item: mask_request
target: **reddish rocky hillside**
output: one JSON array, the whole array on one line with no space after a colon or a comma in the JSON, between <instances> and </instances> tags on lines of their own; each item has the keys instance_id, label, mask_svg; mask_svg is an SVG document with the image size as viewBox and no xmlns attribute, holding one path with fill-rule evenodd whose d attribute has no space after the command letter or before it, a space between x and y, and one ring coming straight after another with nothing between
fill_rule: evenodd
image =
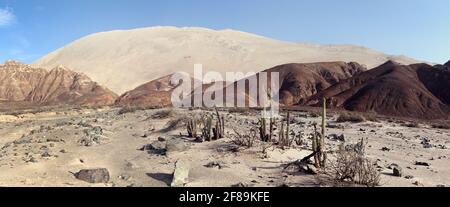
<instances>
[{"instance_id":1,"label":"reddish rocky hillside","mask_svg":"<svg viewBox=\"0 0 450 207\"><path fill-rule=\"evenodd\" d=\"M356 74L360 73L366 70L365 68L357 63L333 62L323 62L319 63L295 64L287 64L278 66L264 71L264 72L268 72L268 87L270 87L271 77L271 72L279 72L279 77L280 89L279 93L280 103L285 106L290 106L302 104L311 96L341 81L349 78ZM251 103L258 106L261 104L249 96L249 91L248 86L249 82L244 79L236 82L232 85L227 86L227 90L234 86L234 90L236 94L234 103L237 103L237 97L245 97L246 107ZM237 90L237 89L238 84L245 85L245 91ZM257 80L259 79L260 73L255 75ZM259 88L259 81L257 81L257 85Z\"/></svg>"},{"instance_id":2,"label":"reddish rocky hillside","mask_svg":"<svg viewBox=\"0 0 450 207\"><path fill-rule=\"evenodd\" d=\"M6 102L13 101L23 101L43 105L58 105L62 104L77 105L109 105L113 104L117 96L112 92L94 82L86 76L61 67L58 67L48 71L44 69L34 68L28 65L13 61L7 61L4 65L0 65L0 76L1 80L0 87L0 96L1 100Z\"/></svg>"},{"instance_id":3,"label":"reddish rocky hillside","mask_svg":"<svg viewBox=\"0 0 450 207\"><path fill-rule=\"evenodd\" d=\"M48 72L44 69L36 68L31 68L30 66L14 61L7 61L2 65L0 65L0 100L5 101L22 101L26 99L30 93L45 75Z\"/></svg>"},{"instance_id":4,"label":"reddish rocky hillside","mask_svg":"<svg viewBox=\"0 0 450 207\"><path fill-rule=\"evenodd\" d=\"M292 105L304 102L305 98L310 96L339 82L365 70L365 68L356 63L332 62L327 63L295 64L288 64L275 67L265 72L279 72L281 88L280 94L282 104L288 105ZM152 81L122 95L116 102L117 105L126 106L124 105L147 106L171 106L171 93L178 86L170 85L170 75L162 78ZM234 83L237 96L243 96L248 97L248 91L237 91L237 86L238 82ZM203 84L203 93L208 88L215 85L209 84ZM209 92L208 95L214 96L214 92ZM217 89L222 90L225 98L225 89ZM227 85L224 81L223 88ZM248 106L249 100L246 101ZM255 77L259 77L258 73Z\"/></svg>"},{"instance_id":5,"label":"reddish rocky hillside","mask_svg":"<svg viewBox=\"0 0 450 207\"><path fill-rule=\"evenodd\" d=\"M317 106L321 97L326 97L332 106L352 111L360 111L364 112L371 111L386 115L431 119L449 118L450 114L450 75L450 71L438 67L425 64L403 65L393 62L388 62L380 66L357 75L347 80L341 82L311 97L307 104Z\"/></svg>"},{"instance_id":6,"label":"reddish rocky hillside","mask_svg":"<svg viewBox=\"0 0 450 207\"><path fill-rule=\"evenodd\" d=\"M162 106L160 107L167 106L171 106L171 92L179 85L173 85L170 83L171 75L169 75L149 82L138 87L120 96L116 101L116 105L123 106L146 106L153 107Z\"/></svg>"},{"instance_id":7,"label":"reddish rocky hillside","mask_svg":"<svg viewBox=\"0 0 450 207\"><path fill-rule=\"evenodd\" d=\"M341 62L322 62L324 63L292 64L282 65L268 70L265 72L279 72L280 80L280 101L282 105L289 106L303 104L307 98L315 94L336 84L341 81L349 78L356 74L360 73L366 70L366 68L354 62L349 63Z\"/></svg>"}]
</instances>

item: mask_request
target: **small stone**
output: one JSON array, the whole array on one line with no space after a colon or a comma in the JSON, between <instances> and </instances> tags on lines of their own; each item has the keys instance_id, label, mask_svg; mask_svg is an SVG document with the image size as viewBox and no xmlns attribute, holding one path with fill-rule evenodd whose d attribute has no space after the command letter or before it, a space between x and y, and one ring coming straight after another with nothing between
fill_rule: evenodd
<instances>
[{"instance_id":1,"label":"small stone","mask_svg":"<svg viewBox=\"0 0 450 207\"><path fill-rule=\"evenodd\" d=\"M89 183L106 183L109 181L110 177L109 171L105 168L100 168L96 169L85 169L78 171L80 172L75 173L75 177L80 180L82 180Z\"/></svg>"},{"instance_id":2,"label":"small stone","mask_svg":"<svg viewBox=\"0 0 450 207\"><path fill-rule=\"evenodd\" d=\"M413 185L419 186L423 187L421 186L425 186L423 184L418 181L414 181L416 182L413 182Z\"/></svg>"},{"instance_id":3,"label":"small stone","mask_svg":"<svg viewBox=\"0 0 450 207\"><path fill-rule=\"evenodd\" d=\"M165 142L167 140L163 137L158 137L158 141L163 142Z\"/></svg>"},{"instance_id":4,"label":"small stone","mask_svg":"<svg viewBox=\"0 0 450 207\"><path fill-rule=\"evenodd\" d=\"M430 163L424 162L416 161L415 165L420 166L427 166L427 167L432 165L428 164Z\"/></svg>"},{"instance_id":5,"label":"small stone","mask_svg":"<svg viewBox=\"0 0 450 207\"><path fill-rule=\"evenodd\" d=\"M391 151L391 149L387 147L384 147L380 150L387 152Z\"/></svg>"},{"instance_id":6,"label":"small stone","mask_svg":"<svg viewBox=\"0 0 450 207\"><path fill-rule=\"evenodd\" d=\"M415 176L408 175L404 177L406 178L404 179L413 179L414 177Z\"/></svg>"},{"instance_id":7,"label":"small stone","mask_svg":"<svg viewBox=\"0 0 450 207\"><path fill-rule=\"evenodd\" d=\"M398 167L393 167L393 175L397 177L402 177L403 172L402 168L397 166Z\"/></svg>"}]
</instances>

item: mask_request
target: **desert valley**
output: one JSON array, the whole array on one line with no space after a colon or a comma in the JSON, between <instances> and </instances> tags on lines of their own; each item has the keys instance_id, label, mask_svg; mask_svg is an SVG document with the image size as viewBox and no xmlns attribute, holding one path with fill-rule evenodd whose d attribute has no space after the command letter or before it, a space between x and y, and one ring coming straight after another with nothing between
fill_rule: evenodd
<instances>
[{"instance_id":1,"label":"desert valley","mask_svg":"<svg viewBox=\"0 0 450 207\"><path fill-rule=\"evenodd\" d=\"M450 75L450 61L444 64L436 64L401 56L394 56L366 48L350 45L327 45L288 43L240 31L197 28L154 27L148 28L97 33L80 39L43 57L32 64L9 60L0 66L0 186L101 186L116 187L214 186L235 187L268 186L310 187L331 186L416 186L439 187L450 185ZM260 117L264 107L240 108L210 108L206 107L176 108L172 106L171 94L178 86L170 83L170 76L177 72L193 73L195 63L202 63L205 71L230 72L268 72L279 72L280 89L278 93L281 107L280 115L272 118ZM223 83L215 91L223 90L246 79ZM249 91L243 90L234 95L249 98ZM202 92L212 85L203 83Z\"/></svg>"}]
</instances>

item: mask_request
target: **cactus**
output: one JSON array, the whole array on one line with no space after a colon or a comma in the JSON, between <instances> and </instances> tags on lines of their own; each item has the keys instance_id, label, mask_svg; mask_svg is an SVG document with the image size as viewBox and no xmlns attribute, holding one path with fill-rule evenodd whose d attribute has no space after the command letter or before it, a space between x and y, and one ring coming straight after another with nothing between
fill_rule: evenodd
<instances>
[{"instance_id":1,"label":"cactus","mask_svg":"<svg viewBox=\"0 0 450 207\"><path fill-rule=\"evenodd\" d=\"M285 138L285 134L286 136L285 132L284 127L285 129L284 124L284 122L281 122L281 126L279 132L279 141L281 145L283 145Z\"/></svg>"},{"instance_id":2,"label":"cactus","mask_svg":"<svg viewBox=\"0 0 450 207\"><path fill-rule=\"evenodd\" d=\"M287 112L287 123L286 134L285 141L284 145L286 146L290 146L290 133L289 135L290 131L290 112Z\"/></svg>"},{"instance_id":3,"label":"cactus","mask_svg":"<svg viewBox=\"0 0 450 207\"><path fill-rule=\"evenodd\" d=\"M213 129L214 138L215 140L223 138L225 133L225 121L224 117L220 115L217 109L218 108L215 108L216 116L217 116L217 120L214 128Z\"/></svg>"},{"instance_id":4,"label":"cactus","mask_svg":"<svg viewBox=\"0 0 450 207\"><path fill-rule=\"evenodd\" d=\"M269 123L270 121L269 126L269 138L268 142L269 141L271 142L273 139L273 134L275 122L274 118L270 118Z\"/></svg>"},{"instance_id":5,"label":"cactus","mask_svg":"<svg viewBox=\"0 0 450 207\"><path fill-rule=\"evenodd\" d=\"M315 122L313 125L314 129L312 142L313 142L312 150L315 154L314 155L314 162L316 167L318 167L325 168L327 157L327 155L325 151L325 143L326 123L326 107L327 107L325 98L323 98L322 118L321 129L321 133L317 133L317 125Z\"/></svg>"},{"instance_id":6,"label":"cactus","mask_svg":"<svg viewBox=\"0 0 450 207\"><path fill-rule=\"evenodd\" d=\"M325 167L327 157L324 147L325 149L325 144L326 128L326 124L327 112L326 114L327 104L326 99L327 98L323 97L323 101L322 116L322 130L320 144L320 152L321 166L324 167Z\"/></svg>"},{"instance_id":7,"label":"cactus","mask_svg":"<svg viewBox=\"0 0 450 207\"><path fill-rule=\"evenodd\" d=\"M209 117L207 117L203 120L204 122L203 126L204 126L203 130L202 131L202 136L204 140L208 141L212 141L211 138L212 138L211 134L212 128L212 118L208 116Z\"/></svg>"},{"instance_id":8,"label":"cactus","mask_svg":"<svg viewBox=\"0 0 450 207\"><path fill-rule=\"evenodd\" d=\"M197 120L194 116L194 118L192 118L187 122L187 126L186 126L187 128L188 136L192 138L197 138L198 134L198 130L199 126L198 119Z\"/></svg>"}]
</instances>

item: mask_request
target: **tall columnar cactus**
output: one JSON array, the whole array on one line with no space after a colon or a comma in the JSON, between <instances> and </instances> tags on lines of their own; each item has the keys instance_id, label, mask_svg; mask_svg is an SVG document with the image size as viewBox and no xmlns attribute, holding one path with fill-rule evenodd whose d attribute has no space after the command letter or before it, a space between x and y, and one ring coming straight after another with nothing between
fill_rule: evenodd
<instances>
[{"instance_id":1,"label":"tall columnar cactus","mask_svg":"<svg viewBox=\"0 0 450 207\"><path fill-rule=\"evenodd\" d=\"M260 117L259 124L259 129L260 137L261 141L266 142L267 142L268 134L267 136L266 125L266 120L263 116L261 119Z\"/></svg>"},{"instance_id":2,"label":"tall columnar cactus","mask_svg":"<svg viewBox=\"0 0 450 207\"><path fill-rule=\"evenodd\" d=\"M290 113L288 110L287 115L287 123L286 134L285 141L284 145L286 146L290 146Z\"/></svg>"},{"instance_id":3,"label":"tall columnar cactus","mask_svg":"<svg viewBox=\"0 0 450 207\"><path fill-rule=\"evenodd\" d=\"M321 165L323 167L325 167L327 156L325 150L325 146L326 128L327 108L327 104L326 99L327 98L323 97L323 101L322 116L322 129L320 147Z\"/></svg>"},{"instance_id":4,"label":"tall columnar cactus","mask_svg":"<svg viewBox=\"0 0 450 207\"><path fill-rule=\"evenodd\" d=\"M192 138L197 138L199 125L198 120L194 117L190 119L187 123L187 128L188 136Z\"/></svg>"},{"instance_id":5,"label":"tall columnar cactus","mask_svg":"<svg viewBox=\"0 0 450 207\"><path fill-rule=\"evenodd\" d=\"M212 127L212 118L209 116L204 119L204 125L203 125L204 127L202 132L202 136L204 140L208 141L212 141L212 135L211 137Z\"/></svg>"},{"instance_id":6,"label":"tall columnar cactus","mask_svg":"<svg viewBox=\"0 0 450 207\"><path fill-rule=\"evenodd\" d=\"M271 117L269 123L270 121L269 126L269 140L267 141L271 142L273 139L273 134L275 122L274 118Z\"/></svg>"}]
</instances>

